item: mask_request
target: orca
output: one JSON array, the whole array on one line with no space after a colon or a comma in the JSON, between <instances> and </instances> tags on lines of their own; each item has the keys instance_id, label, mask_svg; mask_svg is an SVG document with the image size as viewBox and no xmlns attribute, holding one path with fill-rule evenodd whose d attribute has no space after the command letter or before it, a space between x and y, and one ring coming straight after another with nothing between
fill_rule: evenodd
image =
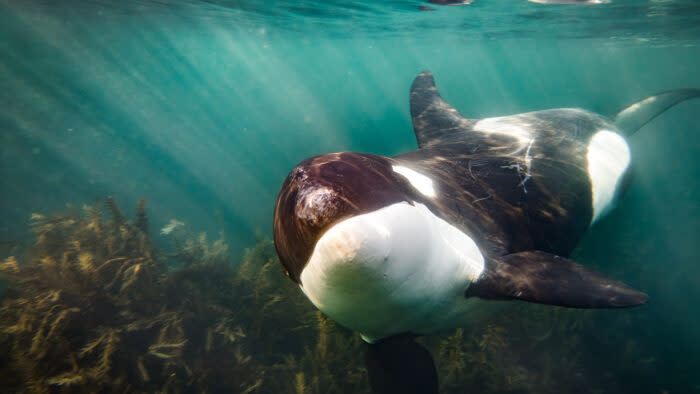
<instances>
[{"instance_id":1,"label":"orca","mask_svg":"<svg viewBox=\"0 0 700 394\"><path fill-rule=\"evenodd\" d=\"M571 4L586 5L605 4L610 3L610 0L527 0L534 3L545 4Z\"/></svg>"},{"instance_id":2,"label":"orca","mask_svg":"<svg viewBox=\"0 0 700 394\"><path fill-rule=\"evenodd\" d=\"M534 3L545 4L571 4L586 5L605 4L610 3L610 0L527 0Z\"/></svg>"},{"instance_id":3,"label":"orca","mask_svg":"<svg viewBox=\"0 0 700 394\"><path fill-rule=\"evenodd\" d=\"M410 112L419 149L392 157L351 152L330 153L306 159L293 168L282 185L274 210L274 243L284 271L318 309L342 325L361 334L368 346L367 361L370 384L375 393L437 393L437 376L430 353L412 340L415 336L443 331L466 325L492 307L493 300L517 300L575 308L625 308L647 303L647 294L567 259L588 228L611 211L628 184L632 156L626 138L659 114L679 102L700 96L700 89L673 90L652 96L628 107L612 119L578 108L553 109L485 119L467 119L445 102L437 91L432 73L425 71L416 76L410 91Z\"/></svg>"},{"instance_id":4,"label":"orca","mask_svg":"<svg viewBox=\"0 0 700 394\"><path fill-rule=\"evenodd\" d=\"M470 5L471 1L472 0L427 0L428 3L445 6Z\"/></svg>"}]
</instances>

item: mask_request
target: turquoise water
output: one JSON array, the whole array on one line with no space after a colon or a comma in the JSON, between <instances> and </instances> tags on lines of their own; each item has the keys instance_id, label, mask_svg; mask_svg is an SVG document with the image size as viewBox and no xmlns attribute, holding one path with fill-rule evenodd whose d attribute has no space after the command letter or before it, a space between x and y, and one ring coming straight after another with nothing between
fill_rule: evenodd
<instances>
[{"instance_id":1,"label":"turquoise water","mask_svg":"<svg viewBox=\"0 0 700 394\"><path fill-rule=\"evenodd\" d=\"M443 7L418 1L357 2L341 1L62 1L0 0L0 169L3 181L0 196L0 237L3 259L32 242L27 225L32 212L47 213L113 195L129 213L140 198L146 198L155 244L168 243L157 231L174 219L213 237L221 231L235 259L260 236L271 238L272 209L280 185L293 165L310 156L334 151L354 151L392 155L416 149L409 113L408 92L412 80L421 70L430 69L444 98L467 117L477 118L561 107L579 107L609 115L648 95L673 88L700 87L700 4L695 1L619 1L598 5L546 5L517 0L476 0L469 6ZM622 382L616 392L644 389L651 393L700 392L696 374L700 366L699 269L700 199L700 128L698 124L698 100L678 105L650 123L631 139L635 180L619 208L589 232L574 257L648 292L650 304L625 314L640 325L608 337L598 351L615 353L631 337L645 366L608 370ZM432 6L435 12L419 11L421 5ZM610 353L591 355L609 361Z\"/></svg>"}]
</instances>

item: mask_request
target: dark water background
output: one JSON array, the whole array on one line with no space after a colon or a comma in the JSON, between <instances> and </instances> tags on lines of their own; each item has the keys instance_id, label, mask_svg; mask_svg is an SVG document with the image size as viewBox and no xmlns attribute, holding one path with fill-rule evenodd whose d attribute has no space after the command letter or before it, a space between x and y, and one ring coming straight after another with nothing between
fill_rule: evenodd
<instances>
[{"instance_id":1,"label":"dark water background","mask_svg":"<svg viewBox=\"0 0 700 394\"><path fill-rule=\"evenodd\" d=\"M392 155L416 148L408 111L408 89L415 74L430 69L444 98L467 117L479 118L557 107L580 107L608 115L646 96L670 88L700 87L700 3L693 1L621 1L595 6L544 5L512 0L477 0L468 7L436 7L434 12L419 11L420 1L353 2L343 1L17 1L0 0L0 246L3 258L31 240L27 230L31 212L46 213L112 195L130 212L140 197L149 199L149 216L155 232L174 218L214 236L222 231L235 257L256 241L256 233L270 237L272 210L281 181L297 162L312 155L343 150ZM617 342L633 339L643 362L653 364L654 375L643 378L649 393L700 392L700 312L700 251L700 159L700 101L681 103L640 130L631 140L635 181L619 208L589 231L574 258L650 293L649 305L626 312L641 324L614 337ZM639 390L635 368L624 368L631 387ZM615 355L593 354L603 361Z\"/></svg>"}]
</instances>

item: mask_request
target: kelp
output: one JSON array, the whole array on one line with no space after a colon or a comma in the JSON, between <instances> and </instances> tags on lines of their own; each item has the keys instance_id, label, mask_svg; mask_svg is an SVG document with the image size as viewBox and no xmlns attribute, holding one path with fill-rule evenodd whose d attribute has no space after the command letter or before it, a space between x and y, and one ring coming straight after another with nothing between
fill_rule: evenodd
<instances>
[{"instance_id":1,"label":"kelp","mask_svg":"<svg viewBox=\"0 0 700 394\"><path fill-rule=\"evenodd\" d=\"M64 392L191 391L202 392L233 388L244 390L258 385L261 367L252 361L230 334L235 331L230 314L213 299L194 304L187 298L190 294L172 290L187 287L182 270L171 272L157 255L150 241L144 201L139 202L135 221L127 220L113 199L108 199L101 205L84 206L82 213L74 209L50 216L32 215L32 229L38 238L25 263L9 257L0 267L0 271L8 284L0 311L1 343L4 348L1 373L12 385L4 388L19 392ZM102 206L109 214L110 220L103 220ZM205 270L192 264L187 270ZM209 346L200 346L208 335ZM199 288L206 289L208 283L202 282Z\"/></svg>"},{"instance_id":2,"label":"kelp","mask_svg":"<svg viewBox=\"0 0 700 394\"><path fill-rule=\"evenodd\" d=\"M348 331L317 311L282 271L272 241L262 236L237 264L231 261L223 234L212 242L205 233L192 233L184 223L173 219L160 233L172 242L172 249L157 251L151 240L145 200L138 202L134 220L127 219L111 197L102 203L51 215L32 215L32 229L37 241L26 255L6 258L0 265L0 274L7 282L0 309L0 373L5 391L43 393L122 392L216 392L312 394L369 392L364 361L365 346L358 334ZM566 309L527 304L510 303L492 316L451 332L418 338L434 357L439 375L441 393L553 393L616 392L616 380L604 374L605 365L592 369L593 353L620 342L620 352L610 357L618 363L629 363L628 371L652 370L655 360L644 354L634 340L619 338L618 330L601 327L630 327L638 323L628 315Z\"/></svg>"}]
</instances>

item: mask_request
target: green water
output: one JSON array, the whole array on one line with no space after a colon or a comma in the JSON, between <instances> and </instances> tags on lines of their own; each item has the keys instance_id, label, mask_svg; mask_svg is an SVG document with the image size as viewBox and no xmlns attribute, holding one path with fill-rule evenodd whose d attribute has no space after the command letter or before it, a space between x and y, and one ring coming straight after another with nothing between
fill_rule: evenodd
<instances>
[{"instance_id":1,"label":"green water","mask_svg":"<svg viewBox=\"0 0 700 394\"><path fill-rule=\"evenodd\" d=\"M674 88L700 87L700 6L694 1L621 1L595 6L544 5L512 0L476 0L472 6L436 7L435 12L419 12L420 1L360 2L215 1L211 2L65 2L0 0L0 238L4 259L32 242L27 223L32 212L47 213L113 195L129 213L140 198L147 198L155 244L167 244L167 238L158 231L174 218L194 230L223 235L235 259L256 241L256 234L271 238L272 209L280 185L293 165L310 156L334 151L353 151L392 155L416 149L408 108L408 89L417 72L430 69L444 98L467 117L479 118L561 107L579 107L607 115L653 93ZM618 378L617 392L700 392L699 288L700 178L700 101L679 104L643 128L631 140L635 181L618 208L589 232L573 257L649 293L649 305L623 313L634 323L624 326L627 331L606 334L592 357L607 365L624 346L636 346L640 365L611 365L607 373Z\"/></svg>"}]
</instances>

